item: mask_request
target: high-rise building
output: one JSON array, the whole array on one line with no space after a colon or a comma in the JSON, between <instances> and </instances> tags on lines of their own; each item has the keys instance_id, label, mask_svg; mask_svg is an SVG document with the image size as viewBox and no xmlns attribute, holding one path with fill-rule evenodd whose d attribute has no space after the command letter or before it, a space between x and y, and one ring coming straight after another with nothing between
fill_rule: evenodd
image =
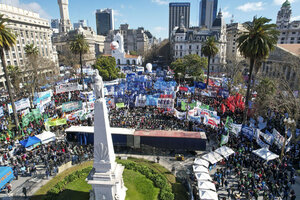
<instances>
[{"instance_id":1,"label":"high-rise building","mask_svg":"<svg viewBox=\"0 0 300 200\"><path fill-rule=\"evenodd\" d=\"M27 44L32 44L38 49L40 56L46 59L50 60L54 62L56 67L46 68L43 69L43 73L55 73L56 68L58 71L58 66L57 53L55 49L52 44L51 37L52 32L50 28L50 24L48 20L40 18L39 14L26 10L4 4L0 4L0 14L3 14L5 18L9 19L7 26L9 28L15 33L16 37L16 44L9 49L11 50L3 52L7 65L12 65L17 66L21 69L24 79L28 76L26 65L26 56L24 48ZM4 74L2 70L2 64L0 59L0 86L4 86L5 81Z\"/></svg>"},{"instance_id":2,"label":"high-rise building","mask_svg":"<svg viewBox=\"0 0 300 200\"><path fill-rule=\"evenodd\" d=\"M175 27L179 27L181 22L181 18L183 17L184 21L184 26L187 28L189 28L190 24L190 3L184 2L180 2L176 3L170 3L169 6L169 39L170 37L172 32Z\"/></svg>"},{"instance_id":3,"label":"high-rise building","mask_svg":"<svg viewBox=\"0 0 300 200\"><path fill-rule=\"evenodd\" d=\"M205 26L209 29L211 28L213 23L216 18L217 14L218 0L201 0L199 7L199 26L201 27Z\"/></svg>"},{"instance_id":4,"label":"high-rise building","mask_svg":"<svg viewBox=\"0 0 300 200\"><path fill-rule=\"evenodd\" d=\"M227 55L227 59L230 60L235 60L240 61L244 58L243 57L237 47L238 46L237 39L242 33L246 31L246 29L244 26L244 24L238 23L229 23L231 24L227 24L226 33L227 31L227 51L226 49Z\"/></svg>"},{"instance_id":5,"label":"high-rise building","mask_svg":"<svg viewBox=\"0 0 300 200\"><path fill-rule=\"evenodd\" d=\"M299 20L290 22L291 14L292 13L290 1L286 0L282 5L280 10L277 15L277 22L276 20L277 30L281 31L280 32L280 37L279 35L277 44L300 44L300 22Z\"/></svg>"},{"instance_id":6,"label":"high-rise building","mask_svg":"<svg viewBox=\"0 0 300 200\"><path fill-rule=\"evenodd\" d=\"M72 30L72 25L70 20L69 17L68 0L58 0L58 4L60 9L60 19L59 28L59 32L67 33L68 31Z\"/></svg>"},{"instance_id":7,"label":"high-rise building","mask_svg":"<svg viewBox=\"0 0 300 200\"><path fill-rule=\"evenodd\" d=\"M87 21L85 20L79 20L78 22L73 24L74 29L78 29L80 26L83 27L87 27Z\"/></svg>"},{"instance_id":8,"label":"high-rise building","mask_svg":"<svg viewBox=\"0 0 300 200\"><path fill-rule=\"evenodd\" d=\"M107 9L103 10L97 10L96 13L96 20L97 34L99 35L103 35L107 36L110 30L114 30L114 11L111 9Z\"/></svg>"}]
</instances>

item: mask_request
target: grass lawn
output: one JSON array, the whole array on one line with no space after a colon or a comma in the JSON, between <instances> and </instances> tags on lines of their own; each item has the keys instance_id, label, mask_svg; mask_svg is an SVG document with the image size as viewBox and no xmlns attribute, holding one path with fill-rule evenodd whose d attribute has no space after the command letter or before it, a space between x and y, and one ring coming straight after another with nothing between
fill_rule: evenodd
<instances>
[{"instance_id":1,"label":"grass lawn","mask_svg":"<svg viewBox=\"0 0 300 200\"><path fill-rule=\"evenodd\" d=\"M123 175L124 183L128 190L127 189L126 196L126 200L136 200L140 199L141 200L157 200L157 199L159 192L159 188L154 187L153 182L145 177L145 176L139 173L132 170L129 170L125 169Z\"/></svg>"},{"instance_id":2,"label":"grass lawn","mask_svg":"<svg viewBox=\"0 0 300 200\"><path fill-rule=\"evenodd\" d=\"M172 190L174 194L175 198L175 200L187 200L188 198L187 192L185 188L181 183L177 182L176 183L176 178L169 170L165 168L161 165L152 161L150 161L143 159L139 159L130 157L130 158L127 159L144 165L154 170L159 173L163 174L167 179L168 181L172 186Z\"/></svg>"}]
</instances>

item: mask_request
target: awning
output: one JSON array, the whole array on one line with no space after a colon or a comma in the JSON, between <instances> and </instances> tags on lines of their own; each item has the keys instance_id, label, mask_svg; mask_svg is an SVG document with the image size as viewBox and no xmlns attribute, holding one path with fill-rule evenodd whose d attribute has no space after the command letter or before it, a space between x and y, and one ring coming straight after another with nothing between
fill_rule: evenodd
<instances>
[{"instance_id":1,"label":"awning","mask_svg":"<svg viewBox=\"0 0 300 200\"><path fill-rule=\"evenodd\" d=\"M204 159L208 161L212 164L214 164L222 160L223 159L221 155L217 153L213 152L209 152L211 153L206 154L203 156L201 157Z\"/></svg>"},{"instance_id":2,"label":"awning","mask_svg":"<svg viewBox=\"0 0 300 200\"><path fill-rule=\"evenodd\" d=\"M221 155L226 158L231 155L235 153L232 149L226 146L223 146L219 148L214 151L215 152Z\"/></svg>"},{"instance_id":3,"label":"awning","mask_svg":"<svg viewBox=\"0 0 300 200\"><path fill-rule=\"evenodd\" d=\"M199 196L201 200L218 200L218 194L216 192L209 190L199 190Z\"/></svg>"},{"instance_id":4,"label":"awning","mask_svg":"<svg viewBox=\"0 0 300 200\"><path fill-rule=\"evenodd\" d=\"M204 166L208 168L209 166L209 162L205 160L200 158L196 158L194 161L194 164Z\"/></svg>"},{"instance_id":5,"label":"awning","mask_svg":"<svg viewBox=\"0 0 300 200\"><path fill-rule=\"evenodd\" d=\"M47 131L46 131L41 134L35 136L40 139L42 144L46 144L52 141L55 141L56 139L56 137L54 133Z\"/></svg>"},{"instance_id":6,"label":"awning","mask_svg":"<svg viewBox=\"0 0 300 200\"><path fill-rule=\"evenodd\" d=\"M279 157L278 155L272 152L266 147L256 150L252 151L252 152L263 159L267 161L275 159Z\"/></svg>"},{"instance_id":7,"label":"awning","mask_svg":"<svg viewBox=\"0 0 300 200\"><path fill-rule=\"evenodd\" d=\"M205 173L195 173L195 178L196 176L197 181L212 181L212 179L209 174Z\"/></svg>"},{"instance_id":8,"label":"awning","mask_svg":"<svg viewBox=\"0 0 300 200\"><path fill-rule=\"evenodd\" d=\"M197 186L198 184L198 189L201 190L209 190L216 191L216 189L215 184L209 181L198 181Z\"/></svg>"},{"instance_id":9,"label":"awning","mask_svg":"<svg viewBox=\"0 0 300 200\"><path fill-rule=\"evenodd\" d=\"M209 173L208 169L206 167L197 165L193 165L193 172L196 173Z\"/></svg>"},{"instance_id":10,"label":"awning","mask_svg":"<svg viewBox=\"0 0 300 200\"><path fill-rule=\"evenodd\" d=\"M42 142L41 141L40 139L34 136L31 137L30 135L27 139L20 141L20 143L22 146L26 148L38 143Z\"/></svg>"}]
</instances>

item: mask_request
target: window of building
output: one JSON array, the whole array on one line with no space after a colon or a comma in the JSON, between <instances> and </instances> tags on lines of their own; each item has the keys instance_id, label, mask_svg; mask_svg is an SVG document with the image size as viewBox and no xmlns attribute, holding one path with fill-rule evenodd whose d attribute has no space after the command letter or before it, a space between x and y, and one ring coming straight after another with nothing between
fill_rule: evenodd
<instances>
[{"instance_id":1,"label":"window of building","mask_svg":"<svg viewBox=\"0 0 300 200\"><path fill-rule=\"evenodd\" d=\"M18 61L14 60L14 65L17 66L17 62Z\"/></svg>"},{"instance_id":2,"label":"window of building","mask_svg":"<svg viewBox=\"0 0 300 200\"><path fill-rule=\"evenodd\" d=\"M17 46L19 52L20 50L21 52L21 50L20 46Z\"/></svg>"},{"instance_id":3,"label":"window of building","mask_svg":"<svg viewBox=\"0 0 300 200\"><path fill-rule=\"evenodd\" d=\"M12 53L14 60L16 58L16 54L14 53Z\"/></svg>"},{"instance_id":4,"label":"window of building","mask_svg":"<svg viewBox=\"0 0 300 200\"><path fill-rule=\"evenodd\" d=\"M182 57L182 52L180 52L180 57Z\"/></svg>"},{"instance_id":5,"label":"window of building","mask_svg":"<svg viewBox=\"0 0 300 200\"><path fill-rule=\"evenodd\" d=\"M232 50L232 53L236 52L234 51L236 50Z\"/></svg>"},{"instance_id":6,"label":"window of building","mask_svg":"<svg viewBox=\"0 0 300 200\"><path fill-rule=\"evenodd\" d=\"M180 45L180 50L182 50L182 45Z\"/></svg>"},{"instance_id":7,"label":"window of building","mask_svg":"<svg viewBox=\"0 0 300 200\"><path fill-rule=\"evenodd\" d=\"M192 49L192 45L189 45L189 49L191 50Z\"/></svg>"},{"instance_id":8,"label":"window of building","mask_svg":"<svg viewBox=\"0 0 300 200\"><path fill-rule=\"evenodd\" d=\"M294 37L291 37L291 40L294 40Z\"/></svg>"},{"instance_id":9,"label":"window of building","mask_svg":"<svg viewBox=\"0 0 300 200\"><path fill-rule=\"evenodd\" d=\"M286 32L282 32L283 36L285 33Z\"/></svg>"},{"instance_id":10,"label":"window of building","mask_svg":"<svg viewBox=\"0 0 300 200\"><path fill-rule=\"evenodd\" d=\"M191 51L188 53L191 54Z\"/></svg>"},{"instance_id":11,"label":"window of building","mask_svg":"<svg viewBox=\"0 0 300 200\"><path fill-rule=\"evenodd\" d=\"M296 32L292 32L292 34L296 34Z\"/></svg>"},{"instance_id":12,"label":"window of building","mask_svg":"<svg viewBox=\"0 0 300 200\"><path fill-rule=\"evenodd\" d=\"M20 52L19 55L20 59L22 56L22 54Z\"/></svg>"},{"instance_id":13,"label":"window of building","mask_svg":"<svg viewBox=\"0 0 300 200\"><path fill-rule=\"evenodd\" d=\"M9 61L7 61L7 65L11 65L11 62Z\"/></svg>"}]
</instances>

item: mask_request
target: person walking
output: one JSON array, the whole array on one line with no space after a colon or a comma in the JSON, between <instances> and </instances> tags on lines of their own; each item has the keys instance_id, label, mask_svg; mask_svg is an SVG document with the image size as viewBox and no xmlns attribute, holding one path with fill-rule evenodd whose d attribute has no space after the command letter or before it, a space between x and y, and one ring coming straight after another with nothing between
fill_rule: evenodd
<instances>
[{"instance_id":1,"label":"person walking","mask_svg":"<svg viewBox=\"0 0 300 200\"><path fill-rule=\"evenodd\" d=\"M24 186L22 190L22 191L25 197L26 199L27 197L27 190Z\"/></svg>"}]
</instances>

